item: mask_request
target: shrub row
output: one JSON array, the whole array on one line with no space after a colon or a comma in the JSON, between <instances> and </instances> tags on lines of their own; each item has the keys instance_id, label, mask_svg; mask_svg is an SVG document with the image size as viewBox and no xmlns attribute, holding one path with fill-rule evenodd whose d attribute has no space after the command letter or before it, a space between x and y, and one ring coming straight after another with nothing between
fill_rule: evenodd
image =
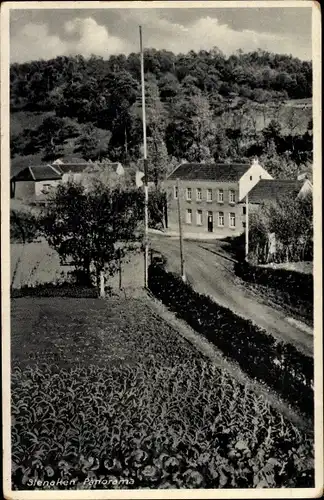
<instances>
[{"instance_id":1,"label":"shrub row","mask_svg":"<svg viewBox=\"0 0 324 500\"><path fill-rule=\"evenodd\" d=\"M313 274L304 274L299 272L282 269L277 269L261 267L252 265L246 262L241 262L236 264L235 272L240 277L246 281L271 287L286 293L297 303L301 300L311 304L313 304Z\"/></svg>"},{"instance_id":2,"label":"shrub row","mask_svg":"<svg viewBox=\"0 0 324 500\"><path fill-rule=\"evenodd\" d=\"M50 283L46 283L44 284L40 284L36 286L24 286L20 288L13 288L11 291L11 298L32 297L59 297L82 298L94 298L98 297L98 292L96 288L86 287L68 283L63 283L58 285Z\"/></svg>"},{"instance_id":3,"label":"shrub row","mask_svg":"<svg viewBox=\"0 0 324 500\"><path fill-rule=\"evenodd\" d=\"M251 322L238 316L231 311L219 305L207 296L195 292L189 284L183 282L180 276L168 272L160 266L150 265L148 286L154 295L198 332L202 334L219 348L225 356L236 361L247 374L272 388L293 405L309 416L313 416L314 395L313 390L313 359L300 352L292 345L279 341Z\"/></svg>"}]
</instances>

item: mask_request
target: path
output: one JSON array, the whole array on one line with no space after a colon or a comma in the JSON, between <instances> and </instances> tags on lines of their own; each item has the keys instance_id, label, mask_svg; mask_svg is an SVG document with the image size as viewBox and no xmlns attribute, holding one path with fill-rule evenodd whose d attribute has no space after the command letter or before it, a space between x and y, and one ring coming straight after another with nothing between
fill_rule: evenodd
<instances>
[{"instance_id":1,"label":"path","mask_svg":"<svg viewBox=\"0 0 324 500\"><path fill-rule=\"evenodd\" d=\"M256 324L279 339L290 342L307 355L313 356L313 336L289 321L284 312L269 306L258 300L256 296L246 289L241 281L234 273L234 261L224 255L212 251L216 244L184 241L184 251L186 274L188 280L197 291L210 296L220 304L230 309L237 314L251 320ZM153 235L151 239L152 248L164 254L168 261L167 268L174 272L180 273L180 261L179 240L168 238Z\"/></svg>"}]
</instances>

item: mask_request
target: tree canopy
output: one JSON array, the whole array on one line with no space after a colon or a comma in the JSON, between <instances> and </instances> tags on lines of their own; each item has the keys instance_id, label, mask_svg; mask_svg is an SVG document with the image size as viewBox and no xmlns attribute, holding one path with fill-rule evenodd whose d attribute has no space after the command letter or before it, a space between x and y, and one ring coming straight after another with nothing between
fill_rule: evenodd
<instances>
[{"instance_id":1,"label":"tree canopy","mask_svg":"<svg viewBox=\"0 0 324 500\"><path fill-rule=\"evenodd\" d=\"M278 121L278 107L288 99L303 99L312 97L312 64L290 56L275 54L260 50L247 53L239 52L228 57L215 49L176 55L169 51L150 49L145 50L145 67L148 145L151 180L157 183L163 176L172 157L178 160L201 161L248 159L256 154L269 156L270 150L276 164L277 159L285 156L297 166L312 162L312 144L311 127L299 132L300 116L292 107L285 126ZM38 127L29 127L22 133L11 133L11 156L31 154L41 151L45 159L56 158L69 143L73 150L95 160L99 155L127 165L142 159L142 131L140 69L140 58L138 53L111 56L108 60L95 56L86 59L81 56L59 57L49 60L10 65L10 95L12 112L27 111L37 113L52 113L52 117ZM105 148L99 147L99 130L107 133ZM255 106L264 116L264 126L257 123ZM289 169L281 175L286 176L291 173Z\"/></svg>"}]
</instances>

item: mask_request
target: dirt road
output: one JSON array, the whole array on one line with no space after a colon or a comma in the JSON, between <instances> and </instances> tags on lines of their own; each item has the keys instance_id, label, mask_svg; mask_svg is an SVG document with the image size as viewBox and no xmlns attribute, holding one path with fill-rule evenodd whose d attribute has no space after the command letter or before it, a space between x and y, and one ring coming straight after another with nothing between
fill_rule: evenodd
<instances>
[{"instance_id":1,"label":"dirt road","mask_svg":"<svg viewBox=\"0 0 324 500\"><path fill-rule=\"evenodd\" d=\"M313 336L290 322L284 312L273 308L263 303L251 292L245 288L243 282L234 274L234 261L226 256L214 251L215 245L191 241L184 241L184 248L185 268L187 279L198 292L208 295L220 304L230 309L237 314L250 320L278 338L291 343L306 354L313 356ZM151 240L153 249L165 255L168 261L167 268L174 272L180 273L180 253L178 240L154 235Z\"/></svg>"}]
</instances>

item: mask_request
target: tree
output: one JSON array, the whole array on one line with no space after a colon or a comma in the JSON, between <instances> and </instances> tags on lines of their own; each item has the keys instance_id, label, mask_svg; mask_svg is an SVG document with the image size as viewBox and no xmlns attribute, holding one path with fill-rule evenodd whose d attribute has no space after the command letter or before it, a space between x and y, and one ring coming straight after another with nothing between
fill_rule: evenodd
<instances>
[{"instance_id":1,"label":"tree","mask_svg":"<svg viewBox=\"0 0 324 500\"><path fill-rule=\"evenodd\" d=\"M282 254L280 260L292 261L304 259L305 251L312 241L313 229L313 220L312 199L312 195L308 195L304 198L291 199L291 197L282 197L275 202L264 207L266 213L269 221L269 230L276 235L276 239L282 246Z\"/></svg>"},{"instance_id":2,"label":"tree","mask_svg":"<svg viewBox=\"0 0 324 500\"><path fill-rule=\"evenodd\" d=\"M293 107L288 121L289 135L283 133L281 126L287 129L284 117L289 107L285 107L285 113L279 113L280 100L288 98L310 98L312 93L312 63L291 57L260 50L247 53L239 52L227 57L215 48L177 55L169 51L150 49L145 50L145 66L149 162L156 179L163 177L168 161L166 152L179 160L208 161L212 158L227 160L247 154L263 154L276 165L274 169L281 178L280 161L285 166L288 161L300 165L312 161L312 134L297 135L298 117ZM113 55L107 60L94 56L87 59L81 56L62 56L46 61L34 61L22 64L12 64L10 68L10 103L12 111L54 111L57 117L73 120L74 124L80 124L81 135L76 146L85 149L87 157L96 151L93 134L84 131L84 126L92 123L94 127L108 131L109 147L102 146L102 154L128 165L141 159L142 130L140 100L140 53L133 53L128 56L121 54ZM51 133L32 129L33 116L28 117L28 130L21 135L21 123L25 120L23 115L12 121L12 155L43 153L46 160L53 159L75 144L69 144L61 121L62 134L50 125ZM261 112L264 120L264 133L259 133L256 126ZM242 99L245 103L243 114L238 114ZM276 151L272 154L273 144ZM224 138L227 129L228 136Z\"/></svg>"},{"instance_id":3,"label":"tree","mask_svg":"<svg viewBox=\"0 0 324 500\"><path fill-rule=\"evenodd\" d=\"M296 261L308 259L312 259L313 252L312 248L313 244L313 217L312 196L309 194L304 197L294 198L286 196L280 197L274 202L268 203L264 203L258 211L251 214L249 231L250 235L250 257L257 263L267 263L270 257L269 250L269 234L275 235L276 248L272 258L279 262L288 261Z\"/></svg>"},{"instance_id":4,"label":"tree","mask_svg":"<svg viewBox=\"0 0 324 500\"><path fill-rule=\"evenodd\" d=\"M163 102L168 101L172 101L180 94L181 88L179 82L177 78L174 74L170 73L165 73L160 79L158 83L160 92L161 99Z\"/></svg>"},{"instance_id":5,"label":"tree","mask_svg":"<svg viewBox=\"0 0 324 500\"><path fill-rule=\"evenodd\" d=\"M169 153L179 159L183 158L189 161L200 162L213 158L210 151L213 142L214 134L214 126L211 112L208 100L203 95L193 95L185 98L178 101L174 107L173 118L166 130L166 141Z\"/></svg>"},{"instance_id":6,"label":"tree","mask_svg":"<svg viewBox=\"0 0 324 500\"><path fill-rule=\"evenodd\" d=\"M94 276L98 287L100 274L104 271L110 275L116 273L116 262L119 257L117 250L120 243L124 243L124 253L126 253L128 243L136 241L142 218L143 206L143 197L138 190L130 189L126 190L118 186L111 189L103 184L97 183L95 190L86 188L80 184L69 183L65 185L59 185L50 205L46 208L41 220L44 234L50 246L56 249L62 259L70 258L80 279L85 284L90 285Z\"/></svg>"},{"instance_id":7,"label":"tree","mask_svg":"<svg viewBox=\"0 0 324 500\"><path fill-rule=\"evenodd\" d=\"M288 153L280 155L278 154L275 146L274 141L271 141L268 148L266 150L260 157L259 160L263 167L275 178L297 179L298 171L298 165L293 161Z\"/></svg>"},{"instance_id":8,"label":"tree","mask_svg":"<svg viewBox=\"0 0 324 500\"><path fill-rule=\"evenodd\" d=\"M280 142L280 141L282 134L282 130L281 125L278 121L274 120L271 120L268 126L266 127L262 130L262 134L264 139L265 145L266 146L268 147L272 140L276 147L277 147Z\"/></svg>"},{"instance_id":9,"label":"tree","mask_svg":"<svg viewBox=\"0 0 324 500\"><path fill-rule=\"evenodd\" d=\"M62 155L63 151L63 147L67 140L67 139L78 136L78 127L73 121L55 116L49 116L43 120L42 124L36 129L31 131L27 130L25 133L28 138L28 142L24 150L24 154L33 154L42 151L44 154L43 159L52 161Z\"/></svg>"},{"instance_id":10,"label":"tree","mask_svg":"<svg viewBox=\"0 0 324 500\"><path fill-rule=\"evenodd\" d=\"M95 158L99 144L99 140L98 135L92 123L88 123L83 129L82 134L78 138L76 142L76 146L74 152L81 154L83 158L87 159L87 160Z\"/></svg>"},{"instance_id":11,"label":"tree","mask_svg":"<svg viewBox=\"0 0 324 500\"><path fill-rule=\"evenodd\" d=\"M147 142L148 149L149 171L150 176L155 184L156 188L164 177L168 167L168 154L165 142L165 134L167 114L163 104L160 99L159 89L155 80L151 78L146 85L146 95L147 111L146 115L147 119L147 133L148 137Z\"/></svg>"}]
</instances>

